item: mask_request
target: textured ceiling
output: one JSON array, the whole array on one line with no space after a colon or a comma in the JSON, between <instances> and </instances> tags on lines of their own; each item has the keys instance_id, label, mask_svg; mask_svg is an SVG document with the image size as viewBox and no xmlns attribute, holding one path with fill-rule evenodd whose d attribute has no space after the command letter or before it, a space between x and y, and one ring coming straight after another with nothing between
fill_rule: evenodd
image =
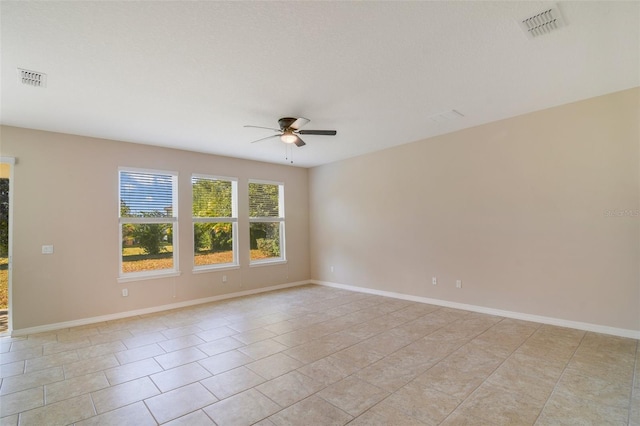
<instances>
[{"instance_id":1,"label":"textured ceiling","mask_svg":"<svg viewBox=\"0 0 640 426\"><path fill-rule=\"evenodd\" d=\"M1 1L1 124L99 137L285 164L285 145L278 138L254 144L249 141L270 135L268 130L243 128L245 124L274 127L281 116L302 116L311 119L306 129L337 129L338 136L305 136L306 147L292 149L294 164L306 168L464 128L640 85L640 2L557 2L567 25L553 33L531 40L526 38L516 22L556 4L542 2L22 2ZM47 73L47 88L34 88L17 84L16 67ZM464 118L438 124L427 117L453 109L463 112Z\"/></svg>"}]
</instances>

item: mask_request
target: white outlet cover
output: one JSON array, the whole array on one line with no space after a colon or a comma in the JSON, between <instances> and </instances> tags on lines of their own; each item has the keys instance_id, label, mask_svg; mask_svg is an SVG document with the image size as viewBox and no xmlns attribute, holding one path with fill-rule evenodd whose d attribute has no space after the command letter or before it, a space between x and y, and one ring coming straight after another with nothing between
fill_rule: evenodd
<instances>
[{"instance_id":1,"label":"white outlet cover","mask_svg":"<svg viewBox=\"0 0 640 426\"><path fill-rule=\"evenodd\" d=\"M43 245L42 248L42 254L53 254L54 252L54 246L52 245Z\"/></svg>"}]
</instances>

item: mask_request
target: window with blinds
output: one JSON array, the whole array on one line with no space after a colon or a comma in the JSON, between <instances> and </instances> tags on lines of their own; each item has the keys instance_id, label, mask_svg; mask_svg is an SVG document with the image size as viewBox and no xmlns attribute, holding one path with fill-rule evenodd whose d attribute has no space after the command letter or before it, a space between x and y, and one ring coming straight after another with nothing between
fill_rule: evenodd
<instances>
[{"instance_id":1,"label":"window with blinds","mask_svg":"<svg viewBox=\"0 0 640 426\"><path fill-rule=\"evenodd\" d=\"M151 277L160 274L168 274L177 273L177 243L175 248L173 242L177 240L177 174L169 172L120 168L119 173L119 225L121 248L119 277L124 280Z\"/></svg>"},{"instance_id":2,"label":"window with blinds","mask_svg":"<svg viewBox=\"0 0 640 426\"><path fill-rule=\"evenodd\" d=\"M173 203L174 189L174 176L169 174L162 174L128 171L120 170L120 193L121 217L174 217Z\"/></svg>"},{"instance_id":3,"label":"window with blinds","mask_svg":"<svg viewBox=\"0 0 640 426\"><path fill-rule=\"evenodd\" d=\"M250 253L251 264L265 263L286 260L284 238L285 225L284 208L284 184L277 182L256 181L251 180L248 187L249 197Z\"/></svg>"},{"instance_id":4,"label":"window with blinds","mask_svg":"<svg viewBox=\"0 0 640 426\"><path fill-rule=\"evenodd\" d=\"M193 175L191 179L192 187L192 211L194 246L194 270L198 270L234 266L238 266L237 245L237 179L233 178L198 175Z\"/></svg>"}]
</instances>

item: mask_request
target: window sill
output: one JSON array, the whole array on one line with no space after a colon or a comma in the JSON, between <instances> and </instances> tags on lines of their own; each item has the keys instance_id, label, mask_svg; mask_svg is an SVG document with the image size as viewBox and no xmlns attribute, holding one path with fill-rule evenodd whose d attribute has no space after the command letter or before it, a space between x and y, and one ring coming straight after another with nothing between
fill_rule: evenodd
<instances>
[{"instance_id":1,"label":"window sill","mask_svg":"<svg viewBox=\"0 0 640 426\"><path fill-rule=\"evenodd\" d=\"M253 268L254 267L271 266L276 265L287 264L287 260L279 259L275 260L257 261L252 262L249 266Z\"/></svg>"},{"instance_id":2,"label":"window sill","mask_svg":"<svg viewBox=\"0 0 640 426\"><path fill-rule=\"evenodd\" d=\"M169 271L169 272L138 275L130 276L119 277L117 280L118 283L124 283L136 281L141 281L145 280L158 279L173 277L180 276L182 272L178 271Z\"/></svg>"},{"instance_id":3,"label":"window sill","mask_svg":"<svg viewBox=\"0 0 640 426\"><path fill-rule=\"evenodd\" d=\"M198 274L214 272L240 269L240 266L238 265L233 264L233 265L228 264L226 265L201 267L195 268L192 271L193 274Z\"/></svg>"}]
</instances>

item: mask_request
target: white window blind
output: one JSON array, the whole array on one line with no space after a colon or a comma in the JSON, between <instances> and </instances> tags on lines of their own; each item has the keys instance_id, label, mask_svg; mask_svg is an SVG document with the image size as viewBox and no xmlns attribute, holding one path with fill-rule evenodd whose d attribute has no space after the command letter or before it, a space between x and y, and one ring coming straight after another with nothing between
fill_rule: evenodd
<instances>
[{"instance_id":1,"label":"white window blind","mask_svg":"<svg viewBox=\"0 0 640 426\"><path fill-rule=\"evenodd\" d=\"M130 171L120 171L120 193L121 217L174 217L176 212L174 206L174 176L167 174L160 174Z\"/></svg>"},{"instance_id":2,"label":"white window blind","mask_svg":"<svg viewBox=\"0 0 640 426\"><path fill-rule=\"evenodd\" d=\"M281 210L280 199L282 198L280 194L280 189L282 185L278 184L260 183L249 183L249 203L250 217L255 218L263 217L268 218L273 218L282 217Z\"/></svg>"},{"instance_id":3,"label":"white window blind","mask_svg":"<svg viewBox=\"0 0 640 426\"><path fill-rule=\"evenodd\" d=\"M234 202L234 193L233 189L234 185L233 181L220 178L213 178L192 176L193 203L193 217L209 217L230 218L234 216Z\"/></svg>"}]
</instances>

